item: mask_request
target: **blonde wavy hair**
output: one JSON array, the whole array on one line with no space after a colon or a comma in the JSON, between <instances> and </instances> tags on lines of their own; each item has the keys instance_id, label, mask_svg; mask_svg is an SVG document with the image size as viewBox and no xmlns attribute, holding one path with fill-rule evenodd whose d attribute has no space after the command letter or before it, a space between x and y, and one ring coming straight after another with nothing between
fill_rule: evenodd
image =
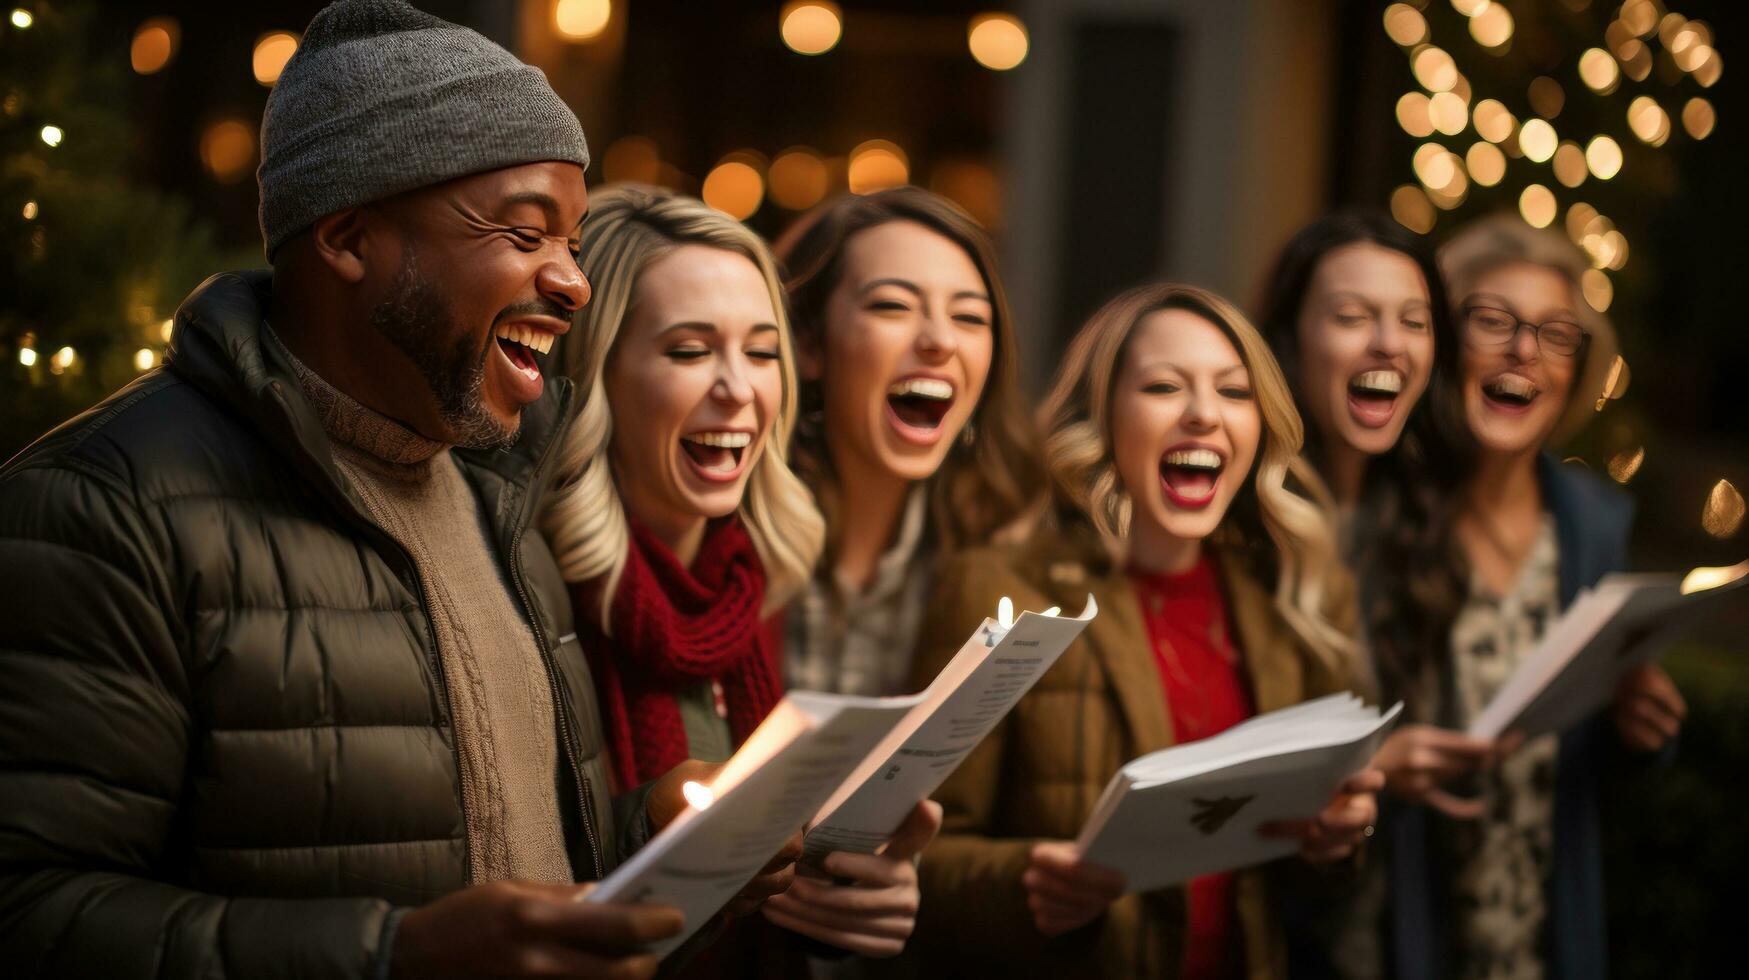
<instances>
[{"instance_id":1,"label":"blonde wavy hair","mask_svg":"<svg viewBox=\"0 0 1749 980\"><path fill-rule=\"evenodd\" d=\"M1159 282L1134 288L1109 301L1090 318L1070 344L1040 416L1046 434L1044 450L1056 521L1066 527L1079 523L1094 531L1114 561L1123 560L1134 508L1117 471L1111 437L1113 387L1136 327L1149 314L1174 308L1194 313L1218 327L1233 343L1249 373L1264 426L1252 478L1241 487L1216 535L1224 550L1251 558L1251 571L1265 579L1274 569L1276 609L1305 645L1327 668L1354 677L1364 661L1354 637L1331 620L1331 611L1352 600L1352 579L1340 562L1330 495L1310 464L1300 455L1304 430L1284 375L1258 331L1233 305L1212 292L1191 286Z\"/></svg>"},{"instance_id":2,"label":"blonde wavy hair","mask_svg":"<svg viewBox=\"0 0 1749 980\"><path fill-rule=\"evenodd\" d=\"M754 544L766 574L765 614L778 609L808 581L823 546L825 524L808 490L787 464L787 450L797 414L798 392L792 341L778 269L763 241L743 224L697 200L649 187L622 185L604 188L591 195L591 210L583 229L579 263L593 288L593 300L574 318L573 329L558 341L553 360L582 389L582 407L566 438L539 522L565 578L573 584L601 580L600 624L608 630L609 610L627 559L631 533L609 454L613 431L613 407L606 396L604 372L622 326L633 307L637 281L646 267L679 245L695 244L724 249L748 258L758 268L768 290L778 329L782 394L779 412L752 465L739 515Z\"/></svg>"}]
</instances>

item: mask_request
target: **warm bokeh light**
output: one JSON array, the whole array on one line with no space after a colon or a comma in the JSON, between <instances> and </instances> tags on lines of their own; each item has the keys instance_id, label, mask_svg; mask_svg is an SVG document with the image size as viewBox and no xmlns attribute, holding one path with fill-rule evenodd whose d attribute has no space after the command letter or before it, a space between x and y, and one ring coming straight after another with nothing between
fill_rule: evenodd
<instances>
[{"instance_id":1,"label":"warm bokeh light","mask_svg":"<svg viewBox=\"0 0 1749 980\"><path fill-rule=\"evenodd\" d=\"M1608 400L1621 399L1629 390L1631 379L1631 372L1625 359L1618 354L1613 359L1608 370L1603 388L1595 407L1595 411L1601 411Z\"/></svg>"},{"instance_id":2,"label":"warm bokeh light","mask_svg":"<svg viewBox=\"0 0 1749 980\"><path fill-rule=\"evenodd\" d=\"M1582 241L1589 223L1599 218L1599 214L1596 209L1586 202L1577 202L1569 207L1565 221L1565 227L1570 238L1576 245Z\"/></svg>"},{"instance_id":3,"label":"warm bokeh light","mask_svg":"<svg viewBox=\"0 0 1749 980\"><path fill-rule=\"evenodd\" d=\"M1407 184L1398 187L1390 197L1390 208L1393 218L1405 227L1419 234L1425 234L1431 231L1436 219L1435 208L1421 188Z\"/></svg>"},{"instance_id":4,"label":"warm bokeh light","mask_svg":"<svg viewBox=\"0 0 1749 980\"><path fill-rule=\"evenodd\" d=\"M1713 50L1710 46L1703 43L1694 43L1683 49L1671 51L1673 58L1678 67L1685 72L1693 72L1713 57Z\"/></svg>"},{"instance_id":5,"label":"warm bokeh light","mask_svg":"<svg viewBox=\"0 0 1749 980\"><path fill-rule=\"evenodd\" d=\"M1004 13L986 13L972 18L968 27L967 42L971 55L981 66L996 71L1005 71L1015 68L1026 58L1029 48L1029 37L1024 24L1015 16Z\"/></svg>"},{"instance_id":6,"label":"warm bokeh light","mask_svg":"<svg viewBox=\"0 0 1749 980\"><path fill-rule=\"evenodd\" d=\"M1429 199L1442 210L1452 210L1463 204L1469 192L1469 180L1462 166L1461 160L1454 154L1447 153L1451 169L1451 175L1444 185L1437 187L1430 187L1427 191Z\"/></svg>"},{"instance_id":7,"label":"warm bokeh light","mask_svg":"<svg viewBox=\"0 0 1749 980\"><path fill-rule=\"evenodd\" d=\"M1445 187L1450 184L1457 168L1455 156L1444 147L1436 143L1427 143L1418 147L1413 157L1413 169L1421 183L1429 189L1437 189Z\"/></svg>"},{"instance_id":8,"label":"warm bokeh light","mask_svg":"<svg viewBox=\"0 0 1749 980\"><path fill-rule=\"evenodd\" d=\"M1485 98L1476 104L1472 112L1475 129L1483 138L1493 143L1500 143L1510 138L1516 122L1511 114L1500 101Z\"/></svg>"},{"instance_id":9,"label":"warm bokeh light","mask_svg":"<svg viewBox=\"0 0 1749 980\"><path fill-rule=\"evenodd\" d=\"M33 220L39 215L39 204L34 200L27 200L22 207L21 212L23 219L27 221Z\"/></svg>"},{"instance_id":10,"label":"warm bokeh light","mask_svg":"<svg viewBox=\"0 0 1749 980\"><path fill-rule=\"evenodd\" d=\"M599 37L606 29L612 16L612 5L610 0L559 0L554 8L554 25L561 36L570 41L586 41Z\"/></svg>"},{"instance_id":11,"label":"warm bokeh light","mask_svg":"<svg viewBox=\"0 0 1749 980\"><path fill-rule=\"evenodd\" d=\"M1469 25L1470 34L1481 45L1488 48L1497 48L1507 43L1513 35L1514 23L1510 13L1503 4L1496 2L1489 2L1472 15Z\"/></svg>"},{"instance_id":12,"label":"warm bokeh light","mask_svg":"<svg viewBox=\"0 0 1749 980\"><path fill-rule=\"evenodd\" d=\"M1615 59L1600 48L1589 48L1580 56L1578 69L1581 80L1592 90L1602 94L1612 93L1619 84L1620 74Z\"/></svg>"},{"instance_id":13,"label":"warm bokeh light","mask_svg":"<svg viewBox=\"0 0 1749 980\"><path fill-rule=\"evenodd\" d=\"M220 183L234 183L250 172L256 154L256 137L254 129L247 123L238 119L224 119L211 124L202 134L199 146L200 157L207 171Z\"/></svg>"},{"instance_id":14,"label":"warm bokeh light","mask_svg":"<svg viewBox=\"0 0 1749 980\"><path fill-rule=\"evenodd\" d=\"M1712 104L1705 98L1696 97L1688 100L1683 109L1681 117L1684 128L1691 137L1698 140L1706 138L1712 131L1716 123L1716 115Z\"/></svg>"},{"instance_id":15,"label":"warm bokeh light","mask_svg":"<svg viewBox=\"0 0 1749 980\"><path fill-rule=\"evenodd\" d=\"M1496 145L1486 142L1477 142L1470 147L1465 156L1465 164L1471 178L1480 186L1489 187L1496 185L1503 179L1506 167L1506 158Z\"/></svg>"},{"instance_id":16,"label":"warm bokeh light","mask_svg":"<svg viewBox=\"0 0 1749 980\"><path fill-rule=\"evenodd\" d=\"M798 147L783 151L772 161L767 174L768 190L771 200L780 207L792 210L804 210L823 200L829 189L830 172L820 155L810 148Z\"/></svg>"},{"instance_id":17,"label":"warm bokeh light","mask_svg":"<svg viewBox=\"0 0 1749 980\"><path fill-rule=\"evenodd\" d=\"M1679 588L1681 594L1686 595L1718 587L1735 581L1749 574L1749 561L1743 561L1733 566L1711 567L1694 567L1684 578Z\"/></svg>"},{"instance_id":18,"label":"warm bokeh light","mask_svg":"<svg viewBox=\"0 0 1749 980\"><path fill-rule=\"evenodd\" d=\"M1401 128L1409 135L1416 138L1424 138L1432 134L1434 127L1430 108L1431 102L1427 95L1418 91L1413 91L1403 95L1398 101L1396 108L1396 117Z\"/></svg>"},{"instance_id":19,"label":"warm bokeh light","mask_svg":"<svg viewBox=\"0 0 1749 980\"><path fill-rule=\"evenodd\" d=\"M842 17L837 4L820 0L797 0L783 7L780 23L780 33L784 42L791 50L804 55L819 55L831 50L839 43L842 33Z\"/></svg>"},{"instance_id":20,"label":"warm bokeh light","mask_svg":"<svg viewBox=\"0 0 1749 980\"><path fill-rule=\"evenodd\" d=\"M37 352L32 348L27 346L19 348L18 355L18 359L20 364L25 367L32 367L37 363L38 357Z\"/></svg>"},{"instance_id":21,"label":"warm bokeh light","mask_svg":"<svg viewBox=\"0 0 1749 980\"><path fill-rule=\"evenodd\" d=\"M1620 146L1613 138L1606 135L1600 135L1593 138L1586 148L1585 157L1588 168L1597 179L1606 180L1613 178L1620 171L1623 161L1623 155Z\"/></svg>"},{"instance_id":22,"label":"warm bokeh light","mask_svg":"<svg viewBox=\"0 0 1749 980\"><path fill-rule=\"evenodd\" d=\"M1545 228L1554 221L1557 211L1557 203L1553 192L1542 184L1529 184L1519 197L1519 209L1521 215L1527 223L1537 228Z\"/></svg>"},{"instance_id":23,"label":"warm bokeh light","mask_svg":"<svg viewBox=\"0 0 1749 980\"><path fill-rule=\"evenodd\" d=\"M659 183L661 168L659 152L654 141L646 137L635 135L628 135L617 140L608 147L602 158L602 172L604 183L630 182L649 184Z\"/></svg>"},{"instance_id":24,"label":"warm bokeh light","mask_svg":"<svg viewBox=\"0 0 1749 980\"><path fill-rule=\"evenodd\" d=\"M1621 484L1627 484L1637 473L1643 464L1645 456L1644 446L1620 452L1610 458L1606 468L1612 479Z\"/></svg>"},{"instance_id":25,"label":"warm bokeh light","mask_svg":"<svg viewBox=\"0 0 1749 980\"><path fill-rule=\"evenodd\" d=\"M174 330L174 318L166 318L161 322L159 331L162 341L167 344L170 343Z\"/></svg>"},{"instance_id":26,"label":"warm bokeh light","mask_svg":"<svg viewBox=\"0 0 1749 980\"><path fill-rule=\"evenodd\" d=\"M1692 76L1697 83L1705 88L1710 88L1718 81L1722 73L1722 58L1715 48L1710 59L1693 72Z\"/></svg>"},{"instance_id":27,"label":"warm bokeh light","mask_svg":"<svg viewBox=\"0 0 1749 980\"><path fill-rule=\"evenodd\" d=\"M136 370L142 372L149 370L157 364L157 354L149 348L141 348L135 353L134 362Z\"/></svg>"},{"instance_id":28,"label":"warm bokeh light","mask_svg":"<svg viewBox=\"0 0 1749 980\"><path fill-rule=\"evenodd\" d=\"M700 197L706 204L739 220L744 220L756 212L764 197L764 179L754 164L758 158L746 153L736 153L727 157L708 173L703 182Z\"/></svg>"},{"instance_id":29,"label":"warm bokeh light","mask_svg":"<svg viewBox=\"0 0 1749 980\"><path fill-rule=\"evenodd\" d=\"M1452 92L1440 92L1429 98L1429 118L1434 128L1446 135L1458 135L1467 127L1469 114L1467 105L1462 98Z\"/></svg>"},{"instance_id":30,"label":"warm bokeh light","mask_svg":"<svg viewBox=\"0 0 1749 980\"><path fill-rule=\"evenodd\" d=\"M51 147L56 147L63 141L65 134L59 126L47 125L40 128L39 135L42 142Z\"/></svg>"},{"instance_id":31,"label":"warm bokeh light","mask_svg":"<svg viewBox=\"0 0 1749 980\"><path fill-rule=\"evenodd\" d=\"M71 367L77 359L76 351L70 346L63 346L50 359L51 370L55 373L60 373Z\"/></svg>"},{"instance_id":32,"label":"warm bokeh light","mask_svg":"<svg viewBox=\"0 0 1749 980\"><path fill-rule=\"evenodd\" d=\"M1630 128L1640 140L1654 146L1660 146L1666 141L1670 133L1671 124L1668 115L1652 97L1643 95L1634 99L1628 109L1627 118Z\"/></svg>"},{"instance_id":33,"label":"warm bokeh light","mask_svg":"<svg viewBox=\"0 0 1749 980\"><path fill-rule=\"evenodd\" d=\"M1384 27L1387 34L1398 45L1409 47L1421 42L1427 38L1427 27L1425 19L1419 10L1405 3L1392 3L1386 8L1383 18Z\"/></svg>"},{"instance_id":34,"label":"warm bokeh light","mask_svg":"<svg viewBox=\"0 0 1749 980\"><path fill-rule=\"evenodd\" d=\"M884 139L875 139L859 144L850 154L847 180L849 188L853 193L866 194L889 187L903 185L909 181L909 162L904 152L898 145Z\"/></svg>"},{"instance_id":35,"label":"warm bokeh light","mask_svg":"<svg viewBox=\"0 0 1749 980\"><path fill-rule=\"evenodd\" d=\"M1432 45L1425 45L1414 53L1411 60L1413 74L1419 83L1430 92L1449 91L1456 85L1459 79L1459 73L1451 56L1444 50Z\"/></svg>"},{"instance_id":36,"label":"warm bokeh light","mask_svg":"<svg viewBox=\"0 0 1749 980\"><path fill-rule=\"evenodd\" d=\"M1607 274L1597 269L1589 269L1584 272L1581 278L1582 293L1587 304L1599 313L1606 312L1610 307L1613 297L1613 285Z\"/></svg>"},{"instance_id":37,"label":"warm bokeh light","mask_svg":"<svg viewBox=\"0 0 1749 980\"><path fill-rule=\"evenodd\" d=\"M1709 493L1703 509L1701 521L1704 530L1713 537L1722 540L1734 536L1742 527L1746 511L1744 497L1729 480L1721 479L1713 487Z\"/></svg>"},{"instance_id":38,"label":"warm bokeh light","mask_svg":"<svg viewBox=\"0 0 1749 980\"><path fill-rule=\"evenodd\" d=\"M179 41L179 27L177 21L168 17L155 17L142 23L135 32L130 48L130 63L135 72L142 75L153 74L165 68L173 58Z\"/></svg>"},{"instance_id":39,"label":"warm bokeh light","mask_svg":"<svg viewBox=\"0 0 1749 980\"><path fill-rule=\"evenodd\" d=\"M279 31L266 34L257 40L253 50L252 61L253 75L257 82L265 86L272 86L277 80L285 65L296 51L299 41L298 35L288 32Z\"/></svg>"},{"instance_id":40,"label":"warm bokeh light","mask_svg":"<svg viewBox=\"0 0 1749 980\"><path fill-rule=\"evenodd\" d=\"M1553 155L1559 142L1557 134L1551 124L1539 118L1532 118L1523 124L1519 132L1519 145L1526 158L1539 163L1549 160Z\"/></svg>"},{"instance_id":41,"label":"warm bokeh light","mask_svg":"<svg viewBox=\"0 0 1749 980\"><path fill-rule=\"evenodd\" d=\"M1627 31L1636 36L1646 36L1656 29L1661 15L1658 5L1652 0L1627 0L1622 4L1619 14L1619 19Z\"/></svg>"},{"instance_id":42,"label":"warm bokeh light","mask_svg":"<svg viewBox=\"0 0 1749 980\"><path fill-rule=\"evenodd\" d=\"M1559 115L1565 104L1565 92L1559 83L1547 75L1534 78L1528 86L1527 95L1533 110L1542 117L1551 119Z\"/></svg>"},{"instance_id":43,"label":"warm bokeh light","mask_svg":"<svg viewBox=\"0 0 1749 980\"><path fill-rule=\"evenodd\" d=\"M10 21L13 26L21 30L30 28L34 23L34 17L30 12L21 8L16 8L11 11L10 17Z\"/></svg>"},{"instance_id":44,"label":"warm bokeh light","mask_svg":"<svg viewBox=\"0 0 1749 980\"><path fill-rule=\"evenodd\" d=\"M1576 142L1564 141L1558 147L1553 157L1552 168L1558 181L1569 188L1575 188L1581 185L1588 175L1586 155Z\"/></svg>"},{"instance_id":45,"label":"warm bokeh light","mask_svg":"<svg viewBox=\"0 0 1749 980\"><path fill-rule=\"evenodd\" d=\"M1451 0L1451 6L1459 13L1467 17L1474 17L1492 5L1492 0Z\"/></svg>"},{"instance_id":46,"label":"warm bokeh light","mask_svg":"<svg viewBox=\"0 0 1749 980\"><path fill-rule=\"evenodd\" d=\"M1617 51L1618 60L1622 61L1622 71L1630 78L1636 81L1645 81L1652 69L1654 60L1650 47L1637 40L1631 40Z\"/></svg>"}]
</instances>

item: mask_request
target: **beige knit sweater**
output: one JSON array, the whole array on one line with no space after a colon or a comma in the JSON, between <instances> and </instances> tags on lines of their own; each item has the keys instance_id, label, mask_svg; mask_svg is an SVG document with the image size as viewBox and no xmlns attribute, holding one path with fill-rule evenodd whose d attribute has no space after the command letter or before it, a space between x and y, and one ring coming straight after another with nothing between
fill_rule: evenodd
<instances>
[{"instance_id":1,"label":"beige knit sweater","mask_svg":"<svg viewBox=\"0 0 1749 980\"><path fill-rule=\"evenodd\" d=\"M420 578L445 677L459 766L472 883L511 879L566 883L574 881L565 848L557 798L558 747L552 690L543 659L496 556L475 494L462 476L448 446L427 439L354 401L292 357L300 382L334 444L335 461L379 526L411 555Z\"/></svg>"}]
</instances>

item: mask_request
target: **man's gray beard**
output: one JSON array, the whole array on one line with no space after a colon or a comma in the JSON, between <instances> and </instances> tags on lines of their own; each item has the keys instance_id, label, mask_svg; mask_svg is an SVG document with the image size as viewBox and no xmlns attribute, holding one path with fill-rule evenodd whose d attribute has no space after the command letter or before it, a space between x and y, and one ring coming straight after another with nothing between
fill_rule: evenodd
<instances>
[{"instance_id":1,"label":"man's gray beard","mask_svg":"<svg viewBox=\"0 0 1749 980\"><path fill-rule=\"evenodd\" d=\"M519 430L503 426L485 406L482 395L485 358L491 355L494 342L490 337L477 358L467 345L468 334L458 329L442 293L419 273L415 250L409 245L389 298L378 304L371 312L371 325L406 355L424 377L438 401L441 417L450 429L454 445L470 449L502 449L515 444ZM445 348L445 337L457 337Z\"/></svg>"}]
</instances>

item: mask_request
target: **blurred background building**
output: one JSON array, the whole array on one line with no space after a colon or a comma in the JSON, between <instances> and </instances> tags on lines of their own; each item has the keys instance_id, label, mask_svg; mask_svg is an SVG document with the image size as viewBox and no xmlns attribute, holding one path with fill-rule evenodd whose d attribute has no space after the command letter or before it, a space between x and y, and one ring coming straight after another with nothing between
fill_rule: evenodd
<instances>
[{"instance_id":1,"label":"blurred background building","mask_svg":"<svg viewBox=\"0 0 1749 980\"><path fill-rule=\"evenodd\" d=\"M1743 91L1723 65L1747 19L1741 0L826 0L420 0L418 6L478 29L542 68L580 115L595 153L590 181L645 180L693 193L771 236L826 195L913 182L954 198L998 233L1029 375L1041 383L1078 321L1117 289L1158 275L1212 286L1251 308L1275 251L1299 224L1334 206L1374 206L1437 238L1475 216L1502 209L1565 232L1593 258L1585 300L1616 319L1626 359L1611 400L1567 454L1627 486L1640 503L1635 559L1646 568L1734 562L1746 556L1741 487L1749 486L1749 331L1743 327L1749 203ZM320 0L246 4L208 0L0 2L0 459L160 361L176 303L209 272L262 264L256 220L257 127L268 92ZM1745 791L1733 785L1732 810L1708 789L1708 777L1749 759L1749 667L1697 654L1685 691L1738 706L1685 738L1684 752L1703 761L1658 814L1617 857L1642 883L1749 870L1741 835L1717 833L1741 822ZM1699 968L1732 931L1706 936L1705 892L1646 886L1619 898L1624 974L1649 976L1672 955ZM1742 615L1713 631L1741 648L1749 623ZM1712 850L1669 871L1669 855L1703 846Z\"/></svg>"}]
</instances>

